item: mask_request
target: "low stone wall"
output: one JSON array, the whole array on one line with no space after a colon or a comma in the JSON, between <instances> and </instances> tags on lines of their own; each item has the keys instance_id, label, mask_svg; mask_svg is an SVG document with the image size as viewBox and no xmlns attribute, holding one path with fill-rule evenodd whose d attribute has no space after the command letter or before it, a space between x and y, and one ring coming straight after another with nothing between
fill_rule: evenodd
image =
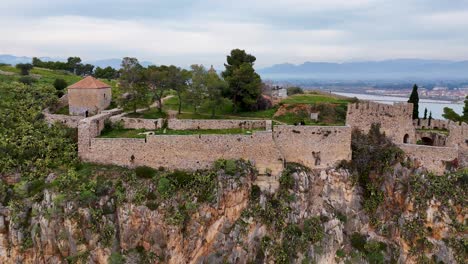
<instances>
[{"instance_id":1,"label":"low stone wall","mask_svg":"<svg viewBox=\"0 0 468 264\"><path fill-rule=\"evenodd\" d=\"M192 170L210 168L217 159L240 159L251 160L260 171L271 170L273 175L279 175L283 168L282 157L273 140L271 132L257 132L250 135L160 135L149 136L145 139L137 139L119 138L115 139L97 138L90 139L89 146L83 145L79 155L83 160L93 162L105 164L112 164L129 167L140 166L149 166L155 168L163 167L171 169L179 169Z\"/></svg>"},{"instance_id":2,"label":"low stone wall","mask_svg":"<svg viewBox=\"0 0 468 264\"><path fill-rule=\"evenodd\" d=\"M91 140L100 135L105 125L105 121L114 114L118 113L118 110L111 110L91 117L82 119L79 123L78 128L78 153L80 157L86 154L91 146ZM92 161L93 160L87 160Z\"/></svg>"},{"instance_id":3,"label":"low stone wall","mask_svg":"<svg viewBox=\"0 0 468 264\"><path fill-rule=\"evenodd\" d=\"M61 123L66 126L72 128L77 128L80 121L81 120L85 118L81 116L72 116L66 115L52 114L44 112L44 118L48 124Z\"/></svg>"},{"instance_id":4,"label":"low stone wall","mask_svg":"<svg viewBox=\"0 0 468 264\"><path fill-rule=\"evenodd\" d=\"M431 172L435 173L440 175L444 173L446 169L446 164L451 162L458 158L458 152L457 148L449 147L438 147L418 145L408 144L399 144L398 146L404 151L406 155L414 161L418 165L425 168Z\"/></svg>"},{"instance_id":5,"label":"low stone wall","mask_svg":"<svg viewBox=\"0 0 468 264\"><path fill-rule=\"evenodd\" d=\"M351 160L351 127L345 126L288 126L284 126L275 126L273 132L274 140L281 152L287 162L295 162L300 163L311 168L321 168L332 167L342 160Z\"/></svg>"},{"instance_id":6,"label":"low stone wall","mask_svg":"<svg viewBox=\"0 0 468 264\"><path fill-rule=\"evenodd\" d=\"M115 116L111 116L110 121L114 124L118 123L122 124L124 128L129 129L138 129L155 130L161 128L164 122L164 119L160 118L161 119L153 119L133 118L125 117L122 115L119 115Z\"/></svg>"},{"instance_id":7,"label":"low stone wall","mask_svg":"<svg viewBox=\"0 0 468 264\"><path fill-rule=\"evenodd\" d=\"M176 130L185 130L208 129L233 129L237 128L254 129L262 129L271 130L272 122L271 120L216 120L210 120L184 119L168 119L168 128Z\"/></svg>"}]
</instances>

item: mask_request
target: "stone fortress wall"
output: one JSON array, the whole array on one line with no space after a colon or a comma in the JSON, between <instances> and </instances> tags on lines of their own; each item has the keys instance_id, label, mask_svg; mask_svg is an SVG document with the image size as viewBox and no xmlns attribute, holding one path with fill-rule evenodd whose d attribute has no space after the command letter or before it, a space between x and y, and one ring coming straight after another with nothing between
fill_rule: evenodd
<instances>
[{"instance_id":1,"label":"stone fortress wall","mask_svg":"<svg viewBox=\"0 0 468 264\"><path fill-rule=\"evenodd\" d=\"M251 129L260 129L271 130L272 126L272 120L222 120L186 119L162 119L164 118L154 119L134 118L126 117L125 114L110 117L110 121L115 124L118 123L122 124L125 129L142 129L153 130L162 128L164 126L164 122L167 122L167 128L175 130L187 130L210 129L234 129L238 128Z\"/></svg>"},{"instance_id":2,"label":"stone fortress wall","mask_svg":"<svg viewBox=\"0 0 468 264\"><path fill-rule=\"evenodd\" d=\"M133 167L146 165L154 168L165 167L171 169L201 169L209 167L218 159L243 159L251 161L262 172L269 172L276 176L280 173L285 162L296 162L312 168L327 168L335 165L342 160L351 160L351 131L355 128L368 131L372 123L380 123L382 129L394 142L400 146L415 163L436 173L443 173L448 163L461 158L468 159L468 126L448 123L450 134L445 147L438 147L415 145L415 128L411 119L412 105L406 104L385 105L376 103L365 102L348 106L347 126L298 126L278 125L272 130L271 121L259 120L207 120L149 119L127 118L118 111L105 111L98 115L81 120L79 124L79 155L84 161ZM140 129L151 129L160 128L165 121L170 129L223 129L244 127L249 128L266 128L266 131L255 132L251 135L149 135L144 139L116 138L98 138L107 120L123 123L125 128Z\"/></svg>"},{"instance_id":3,"label":"stone fortress wall","mask_svg":"<svg viewBox=\"0 0 468 264\"><path fill-rule=\"evenodd\" d=\"M334 166L338 161L345 160L351 160L351 127L347 126L289 126L284 125L280 126L274 126L273 135L274 140L284 157L285 161L300 163L311 168L325 168Z\"/></svg>"},{"instance_id":4,"label":"stone fortress wall","mask_svg":"<svg viewBox=\"0 0 468 264\"><path fill-rule=\"evenodd\" d=\"M464 123L460 126L458 123L444 120L431 120L431 125L429 125L428 120L412 120L412 104L404 103L397 103L393 105L382 104L371 102L364 102L348 105L347 119L347 125L364 131L368 131L372 123L380 123L382 131L391 138L393 142L403 149L408 157L413 160L419 165L437 174L441 174L446 170L447 164L458 160L460 166L468 166L468 125ZM417 139L424 135L424 132L416 132L416 129L447 129L449 134L447 137L439 140L443 146L424 146L415 144Z\"/></svg>"},{"instance_id":5,"label":"stone fortress wall","mask_svg":"<svg viewBox=\"0 0 468 264\"><path fill-rule=\"evenodd\" d=\"M350 140L351 134L351 128L347 127L275 126L275 131L271 131L271 122L257 122L257 120L235 120L228 122L220 123L223 128L234 128L248 124L257 128L266 127L267 131L256 131L251 135L230 134L224 135L149 135L144 139L116 138L97 138L100 134L107 119L119 120L123 117L113 116L109 113L103 113L81 120L79 127L79 141L78 145L80 158L84 161L133 167L138 166L149 166L154 168L165 167L171 169L184 169L191 170L208 168L218 159L243 159L251 161L261 173L270 173L276 176L282 171L284 161L299 162L312 168L324 168L333 166L342 160L349 160L351 156ZM187 120L188 125L177 127L191 129L194 123L202 129L212 129L220 127L209 120ZM177 124L182 124L184 120L179 120ZM145 123L135 123L141 125Z\"/></svg>"},{"instance_id":6,"label":"stone fortress wall","mask_svg":"<svg viewBox=\"0 0 468 264\"><path fill-rule=\"evenodd\" d=\"M381 123L381 129L394 143L404 143L405 136L407 135L407 143L416 144L415 135L415 129L412 120L412 104L404 103L397 103L393 105L371 102L367 102L348 104L346 123L347 125L361 130L367 132L373 123Z\"/></svg>"}]
</instances>

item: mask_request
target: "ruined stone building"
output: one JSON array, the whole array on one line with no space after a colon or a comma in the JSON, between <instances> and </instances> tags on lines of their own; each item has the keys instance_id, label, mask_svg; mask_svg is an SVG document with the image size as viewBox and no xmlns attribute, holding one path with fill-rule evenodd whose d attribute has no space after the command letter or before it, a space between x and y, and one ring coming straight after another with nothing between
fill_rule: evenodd
<instances>
[{"instance_id":1,"label":"ruined stone building","mask_svg":"<svg viewBox=\"0 0 468 264\"><path fill-rule=\"evenodd\" d=\"M112 96L111 91L111 87L107 84L91 76L88 76L76 83L68 87L68 94L69 114L72 115L85 116L85 117L97 114L108 107L110 105Z\"/></svg>"}]
</instances>

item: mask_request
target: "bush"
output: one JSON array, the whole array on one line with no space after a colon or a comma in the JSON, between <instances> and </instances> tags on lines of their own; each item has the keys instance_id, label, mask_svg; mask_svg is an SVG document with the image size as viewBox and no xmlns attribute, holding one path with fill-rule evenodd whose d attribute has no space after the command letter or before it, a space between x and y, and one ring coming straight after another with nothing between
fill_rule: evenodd
<instances>
[{"instance_id":1,"label":"bush","mask_svg":"<svg viewBox=\"0 0 468 264\"><path fill-rule=\"evenodd\" d=\"M254 201L258 200L260 198L261 192L260 187L257 185L252 185L250 196L250 199Z\"/></svg>"},{"instance_id":2,"label":"bush","mask_svg":"<svg viewBox=\"0 0 468 264\"><path fill-rule=\"evenodd\" d=\"M31 85L32 83L36 82L36 79L33 78L29 76L23 76L19 78L19 82L20 82L27 85Z\"/></svg>"},{"instance_id":3,"label":"bush","mask_svg":"<svg viewBox=\"0 0 468 264\"><path fill-rule=\"evenodd\" d=\"M226 174L234 176L236 174L237 170L237 165L235 160L219 160L215 162L215 167L217 170L222 169L223 169Z\"/></svg>"},{"instance_id":4,"label":"bush","mask_svg":"<svg viewBox=\"0 0 468 264\"><path fill-rule=\"evenodd\" d=\"M114 252L109 256L108 261L109 264L121 264L125 263L125 258L120 254L116 252Z\"/></svg>"},{"instance_id":5,"label":"bush","mask_svg":"<svg viewBox=\"0 0 468 264\"><path fill-rule=\"evenodd\" d=\"M304 238L308 241L309 241L313 244L318 242L322 240L325 234L324 229L320 220L319 217L314 217L312 218L306 219L304 222Z\"/></svg>"},{"instance_id":6,"label":"bush","mask_svg":"<svg viewBox=\"0 0 468 264\"><path fill-rule=\"evenodd\" d=\"M160 178L158 182L158 188L157 186L158 191L162 197L166 198L170 197L174 190L175 189L173 185L169 179L165 177L161 178Z\"/></svg>"},{"instance_id":7,"label":"bush","mask_svg":"<svg viewBox=\"0 0 468 264\"><path fill-rule=\"evenodd\" d=\"M53 82L53 87L54 85L55 89L59 91L64 89L68 86L67 82L63 79L55 79L54 84Z\"/></svg>"},{"instance_id":8,"label":"bush","mask_svg":"<svg viewBox=\"0 0 468 264\"><path fill-rule=\"evenodd\" d=\"M299 87L291 87L287 88L287 95L289 96L297 94L302 94L304 93L303 89L302 89Z\"/></svg>"},{"instance_id":9,"label":"bush","mask_svg":"<svg viewBox=\"0 0 468 264\"><path fill-rule=\"evenodd\" d=\"M136 176L140 178L151 178L156 175L156 170L150 167L146 166L140 166L135 169Z\"/></svg>"},{"instance_id":10,"label":"bush","mask_svg":"<svg viewBox=\"0 0 468 264\"><path fill-rule=\"evenodd\" d=\"M360 251L364 251L366 243L366 238L365 236L360 234L356 232L352 234L350 239L351 241L351 245L356 249Z\"/></svg>"},{"instance_id":11,"label":"bush","mask_svg":"<svg viewBox=\"0 0 468 264\"><path fill-rule=\"evenodd\" d=\"M168 175L167 178L169 178L177 187L182 188L187 186L191 183L192 179L192 175L184 171L176 170L175 171Z\"/></svg>"}]
</instances>

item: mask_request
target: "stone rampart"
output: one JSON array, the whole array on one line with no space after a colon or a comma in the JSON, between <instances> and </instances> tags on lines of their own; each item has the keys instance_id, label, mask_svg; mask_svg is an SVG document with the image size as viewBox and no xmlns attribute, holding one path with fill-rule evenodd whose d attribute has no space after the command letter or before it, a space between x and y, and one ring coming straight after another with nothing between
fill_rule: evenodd
<instances>
[{"instance_id":1,"label":"stone rampart","mask_svg":"<svg viewBox=\"0 0 468 264\"><path fill-rule=\"evenodd\" d=\"M80 121L81 120L85 118L81 116L73 116L65 115L53 114L45 112L43 112L45 121L49 124L60 123L61 123L66 126L72 128L77 128Z\"/></svg>"},{"instance_id":2,"label":"stone rampart","mask_svg":"<svg viewBox=\"0 0 468 264\"><path fill-rule=\"evenodd\" d=\"M452 122L451 122L449 126L449 135L447 139L447 146L453 146L459 148L460 151L468 151L468 124L464 123L463 122L460 126L458 123Z\"/></svg>"},{"instance_id":3,"label":"stone rampart","mask_svg":"<svg viewBox=\"0 0 468 264\"><path fill-rule=\"evenodd\" d=\"M351 127L359 129L366 133L367 133L373 123L380 123L382 131L395 143L416 143L415 134L415 129L413 125L412 114L413 105L408 103L396 103L393 105L376 103L367 101L348 105L346 124Z\"/></svg>"},{"instance_id":4,"label":"stone rampart","mask_svg":"<svg viewBox=\"0 0 468 264\"><path fill-rule=\"evenodd\" d=\"M118 123L122 124L123 128L130 129L136 129L155 130L161 128L165 120L161 118L157 119L132 118L130 118L123 115L121 115L111 116L110 121L114 124Z\"/></svg>"},{"instance_id":5,"label":"stone rampart","mask_svg":"<svg viewBox=\"0 0 468 264\"><path fill-rule=\"evenodd\" d=\"M78 152L80 157L84 157L90 151L91 143L92 139L100 135L105 125L105 121L114 114L119 112L117 111L107 111L107 112L83 119L79 122L78 129Z\"/></svg>"},{"instance_id":6,"label":"stone rampart","mask_svg":"<svg viewBox=\"0 0 468 264\"><path fill-rule=\"evenodd\" d=\"M416 129L448 129L451 123L454 123L451 121L446 120L432 119L429 125L429 119L422 119L416 120L418 119L414 120L413 119L413 124Z\"/></svg>"},{"instance_id":7,"label":"stone rampart","mask_svg":"<svg viewBox=\"0 0 468 264\"><path fill-rule=\"evenodd\" d=\"M297 162L312 168L321 168L332 167L342 160L351 160L351 127L347 126L292 126L282 125L280 126L275 126L273 132L274 140L281 152L287 162Z\"/></svg>"},{"instance_id":8,"label":"stone rampart","mask_svg":"<svg viewBox=\"0 0 468 264\"><path fill-rule=\"evenodd\" d=\"M176 130L186 130L209 129L233 129L237 128L254 129L262 129L271 130L271 125L272 125L270 120L237 120L233 119L229 120L225 120L191 119L168 119L168 128Z\"/></svg>"},{"instance_id":9,"label":"stone rampart","mask_svg":"<svg viewBox=\"0 0 468 264\"><path fill-rule=\"evenodd\" d=\"M457 159L459 154L457 149L452 147L438 147L418 145L408 144L399 144L398 146L404 151L407 156L415 162L415 165L425 168L432 172L440 175L444 173L446 169L448 163L450 163Z\"/></svg>"},{"instance_id":10,"label":"stone rampart","mask_svg":"<svg viewBox=\"0 0 468 264\"><path fill-rule=\"evenodd\" d=\"M274 142L271 132L256 132L250 135L160 135L149 136L145 139L137 139L119 138L115 139L93 138L87 143L88 147L85 152L80 152L80 157L86 161L132 167L137 166L149 166L155 168L163 167L171 169L179 169L192 170L210 168L217 159L241 159L250 160L261 171L271 170L273 175L277 175L282 171L283 165L282 157ZM90 133L97 133L93 128Z\"/></svg>"}]
</instances>

